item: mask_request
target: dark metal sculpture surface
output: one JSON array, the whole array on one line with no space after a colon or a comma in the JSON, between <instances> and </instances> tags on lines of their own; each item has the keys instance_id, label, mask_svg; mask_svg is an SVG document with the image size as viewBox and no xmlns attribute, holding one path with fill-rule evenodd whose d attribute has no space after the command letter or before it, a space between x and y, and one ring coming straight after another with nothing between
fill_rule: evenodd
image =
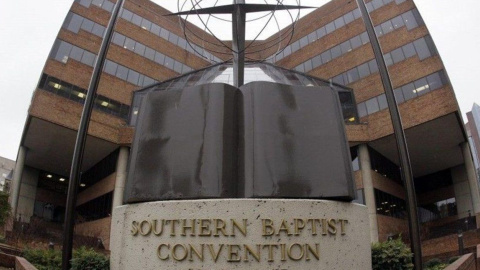
<instances>
[{"instance_id":1,"label":"dark metal sculpture surface","mask_svg":"<svg viewBox=\"0 0 480 270\"><path fill-rule=\"evenodd\" d=\"M131 156L130 168L126 187L125 202L130 203L173 199L224 198L323 198L349 200L354 198L351 162L338 97L335 91L329 87L314 87L292 86L266 82L253 82L238 89L225 84L209 84L177 90L162 91L149 93L145 98L139 116Z\"/></svg>"}]
</instances>

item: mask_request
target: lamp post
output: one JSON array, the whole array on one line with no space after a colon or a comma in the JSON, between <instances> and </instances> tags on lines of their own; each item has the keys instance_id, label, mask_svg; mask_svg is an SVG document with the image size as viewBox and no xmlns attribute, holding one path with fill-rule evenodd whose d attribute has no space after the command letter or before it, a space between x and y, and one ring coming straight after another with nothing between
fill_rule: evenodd
<instances>
[{"instance_id":1,"label":"lamp post","mask_svg":"<svg viewBox=\"0 0 480 270\"><path fill-rule=\"evenodd\" d=\"M401 173L402 178L406 192L408 220L410 235L411 248L414 256L414 264L416 270L422 270L422 258L420 234L417 209L416 197L413 176L408 149L401 118L396 101L391 82L380 45L378 40L370 17L365 4L364 0L356 0L362 15L369 39L372 46L384 89L393 127L396 140L400 163Z\"/></svg>"},{"instance_id":2,"label":"lamp post","mask_svg":"<svg viewBox=\"0 0 480 270\"><path fill-rule=\"evenodd\" d=\"M117 0L113 10L112 15L106 29L97 58L95 62L91 79L89 85L77 135L70 173L70 179L68 188L66 210L65 210L64 233L62 256L62 270L66 270L70 269L71 265L73 243L74 221L78 187L80 183L81 174L81 170L86 141L89 122L94 104L95 98L99 83L102 70L108 50L109 44L113 35L113 30L120 10L123 5L124 0Z\"/></svg>"}]
</instances>

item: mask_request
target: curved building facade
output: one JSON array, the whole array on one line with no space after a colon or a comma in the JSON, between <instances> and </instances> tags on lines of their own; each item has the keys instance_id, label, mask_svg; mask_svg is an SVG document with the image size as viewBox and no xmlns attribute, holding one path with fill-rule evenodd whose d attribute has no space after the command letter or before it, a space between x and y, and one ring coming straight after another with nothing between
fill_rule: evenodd
<instances>
[{"instance_id":1,"label":"curved building facade","mask_svg":"<svg viewBox=\"0 0 480 270\"><path fill-rule=\"evenodd\" d=\"M391 235L408 235L404 189L401 180L392 126L379 73L361 15L355 1L333 0L299 20L290 44L279 54L272 48L258 52L254 58L269 59L250 74L253 80L268 80L269 67L277 66L288 72L287 78L299 81L304 85L318 81L344 90L343 106L346 131L352 155L356 186L357 202L367 205L372 218L371 231L372 241L384 240ZM147 0L127 0L121 13L103 70L89 130L77 209L76 233L96 235L109 248L110 216L112 208L122 204L129 148L133 139L135 117L142 93L153 87L160 88L175 83L185 83L183 74L191 74L189 81L228 81L228 68L213 64L229 60L223 55L215 55L197 45L190 47L184 37L177 18L165 16L169 11ZM412 0L367 0L367 5L383 50L403 122L411 156L423 241L444 236L446 230L467 222L467 227L477 227L475 217L480 216L480 202L476 177L468 142L453 89L429 32ZM28 223L34 220L63 223L68 179L76 133L94 62L115 1L105 0L75 0L58 35L34 93L22 139L11 189L12 203L17 221ZM214 37L191 25L191 30L214 42ZM437 252L426 247L423 255L427 257ZM259 46L275 39L277 34L264 41L256 41Z\"/></svg>"}]
</instances>

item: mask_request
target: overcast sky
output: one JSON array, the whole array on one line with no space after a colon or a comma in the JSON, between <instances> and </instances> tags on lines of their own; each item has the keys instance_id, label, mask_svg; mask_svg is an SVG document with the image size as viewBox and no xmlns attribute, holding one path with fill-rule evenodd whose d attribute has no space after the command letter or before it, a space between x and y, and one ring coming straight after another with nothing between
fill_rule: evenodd
<instances>
[{"instance_id":1,"label":"overcast sky","mask_svg":"<svg viewBox=\"0 0 480 270\"><path fill-rule=\"evenodd\" d=\"M18 0L14 1L0 0L0 7L0 156L15 160L31 98L52 45L73 0ZM464 118L466 112L471 110L473 102L480 103L480 88L473 78L480 78L480 20L480 0L459 0L455 1L439 0L415 0L441 55L452 83ZM326 0L303 0L301 4L318 6ZM155 0L161 4L169 4L178 2L173 0Z\"/></svg>"}]
</instances>

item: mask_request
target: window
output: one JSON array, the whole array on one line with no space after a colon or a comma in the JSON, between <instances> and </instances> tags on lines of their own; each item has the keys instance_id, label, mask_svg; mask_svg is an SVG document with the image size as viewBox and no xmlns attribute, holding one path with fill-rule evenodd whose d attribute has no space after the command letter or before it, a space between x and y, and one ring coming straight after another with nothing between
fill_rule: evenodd
<instances>
[{"instance_id":1,"label":"window","mask_svg":"<svg viewBox=\"0 0 480 270\"><path fill-rule=\"evenodd\" d=\"M152 33L158 36L160 36L161 28L161 27L156 24L152 23L150 30Z\"/></svg>"},{"instance_id":2,"label":"window","mask_svg":"<svg viewBox=\"0 0 480 270\"><path fill-rule=\"evenodd\" d=\"M426 42L425 43L425 39L422 38L415 41L414 40L414 45L418 55L419 59L422 60L431 56L431 54Z\"/></svg>"},{"instance_id":3,"label":"window","mask_svg":"<svg viewBox=\"0 0 480 270\"><path fill-rule=\"evenodd\" d=\"M154 61L158 63L159 64L163 65L165 60L165 56L162 54L158 52L156 52L155 55Z\"/></svg>"},{"instance_id":4,"label":"window","mask_svg":"<svg viewBox=\"0 0 480 270\"><path fill-rule=\"evenodd\" d=\"M408 30L410 30L414 28L418 27L418 24L412 12L412 10L401 15L406 26Z\"/></svg>"},{"instance_id":5,"label":"window","mask_svg":"<svg viewBox=\"0 0 480 270\"><path fill-rule=\"evenodd\" d=\"M98 24L94 24L92 31L92 33L100 37L104 37L103 36L105 30L105 27L102 26Z\"/></svg>"},{"instance_id":6,"label":"window","mask_svg":"<svg viewBox=\"0 0 480 270\"><path fill-rule=\"evenodd\" d=\"M411 43L408 44L402 47L402 50L405 56L405 58L409 58L415 55L416 53L416 51L414 45Z\"/></svg>"},{"instance_id":7,"label":"window","mask_svg":"<svg viewBox=\"0 0 480 270\"><path fill-rule=\"evenodd\" d=\"M334 31L335 29L335 27L334 22L331 22L325 26L326 32L328 34Z\"/></svg>"},{"instance_id":8,"label":"window","mask_svg":"<svg viewBox=\"0 0 480 270\"><path fill-rule=\"evenodd\" d=\"M143 18L136 14L133 14L133 16L131 22L136 25L139 26L141 26L142 20Z\"/></svg>"},{"instance_id":9,"label":"window","mask_svg":"<svg viewBox=\"0 0 480 270\"><path fill-rule=\"evenodd\" d=\"M396 103L399 104L404 102L405 100L404 95L403 97L402 89L400 88L398 88L394 90L394 94L396 99Z\"/></svg>"},{"instance_id":10,"label":"window","mask_svg":"<svg viewBox=\"0 0 480 270\"><path fill-rule=\"evenodd\" d=\"M118 65L116 74L115 76L123 80L126 80L128 75L128 69L126 67L119 65Z\"/></svg>"},{"instance_id":11,"label":"window","mask_svg":"<svg viewBox=\"0 0 480 270\"><path fill-rule=\"evenodd\" d=\"M127 81L135 85L139 84L138 83L139 75L140 75L139 73L132 70L130 70L130 72L128 74Z\"/></svg>"},{"instance_id":12,"label":"window","mask_svg":"<svg viewBox=\"0 0 480 270\"><path fill-rule=\"evenodd\" d=\"M95 61L96 55L90 52L86 51L84 51L81 61L81 62L85 64L93 67Z\"/></svg>"},{"instance_id":13,"label":"window","mask_svg":"<svg viewBox=\"0 0 480 270\"><path fill-rule=\"evenodd\" d=\"M143 19L141 24L141 28L146 29L144 30L150 31L152 24L149 20L145 19Z\"/></svg>"},{"instance_id":14,"label":"window","mask_svg":"<svg viewBox=\"0 0 480 270\"><path fill-rule=\"evenodd\" d=\"M105 64L104 71L109 74L115 76L116 74L116 70L118 65L115 63L109 60L105 60Z\"/></svg>"},{"instance_id":15,"label":"window","mask_svg":"<svg viewBox=\"0 0 480 270\"><path fill-rule=\"evenodd\" d=\"M316 34L317 32L317 36L319 39L326 35L326 31L325 27L320 27L322 28L317 29Z\"/></svg>"},{"instance_id":16,"label":"window","mask_svg":"<svg viewBox=\"0 0 480 270\"><path fill-rule=\"evenodd\" d=\"M346 53L352 50L351 45L349 41L345 41L347 42L342 42L344 43L340 44L341 49L343 53Z\"/></svg>"},{"instance_id":17,"label":"window","mask_svg":"<svg viewBox=\"0 0 480 270\"><path fill-rule=\"evenodd\" d=\"M342 54L341 48L340 46L336 46L331 49L330 50L332 58L333 59L337 58L338 57Z\"/></svg>"},{"instance_id":18,"label":"window","mask_svg":"<svg viewBox=\"0 0 480 270\"><path fill-rule=\"evenodd\" d=\"M112 39L112 41L113 43L122 47L124 46L125 41L126 37L124 35L117 33L115 33Z\"/></svg>"},{"instance_id":19,"label":"window","mask_svg":"<svg viewBox=\"0 0 480 270\"><path fill-rule=\"evenodd\" d=\"M429 92L429 86L426 78L422 78L414 82L415 92L416 94L420 96L425 94Z\"/></svg>"},{"instance_id":20,"label":"window","mask_svg":"<svg viewBox=\"0 0 480 270\"><path fill-rule=\"evenodd\" d=\"M387 95L383 94L377 97L377 98L379 105L379 110L382 110L388 107L387 100L386 101L386 96Z\"/></svg>"},{"instance_id":21,"label":"window","mask_svg":"<svg viewBox=\"0 0 480 270\"><path fill-rule=\"evenodd\" d=\"M355 37L350 40L351 42L352 49L355 49L361 46L362 44L362 42L360 36L357 36Z\"/></svg>"},{"instance_id":22,"label":"window","mask_svg":"<svg viewBox=\"0 0 480 270\"><path fill-rule=\"evenodd\" d=\"M145 54L144 56L149 59L153 61L155 57L155 51L152 49L148 47L147 46L145 50Z\"/></svg>"},{"instance_id":23,"label":"window","mask_svg":"<svg viewBox=\"0 0 480 270\"><path fill-rule=\"evenodd\" d=\"M393 50L391 53L392 59L394 63L397 63L405 59L404 55L403 54L402 48L400 48Z\"/></svg>"},{"instance_id":24,"label":"window","mask_svg":"<svg viewBox=\"0 0 480 270\"><path fill-rule=\"evenodd\" d=\"M402 86L402 90L405 100L408 100L416 97L417 96L414 90L415 90L413 83L409 83L409 84Z\"/></svg>"},{"instance_id":25,"label":"window","mask_svg":"<svg viewBox=\"0 0 480 270\"><path fill-rule=\"evenodd\" d=\"M124 48L129 50L134 51L136 42L134 40L127 37L126 38L124 45Z\"/></svg>"},{"instance_id":26,"label":"window","mask_svg":"<svg viewBox=\"0 0 480 270\"><path fill-rule=\"evenodd\" d=\"M331 60L331 56L330 51L326 51L322 53L321 56L322 62L325 63L329 62Z\"/></svg>"},{"instance_id":27,"label":"window","mask_svg":"<svg viewBox=\"0 0 480 270\"><path fill-rule=\"evenodd\" d=\"M134 52L138 54L143 56L145 52L146 46L142 44L137 42L135 45Z\"/></svg>"},{"instance_id":28,"label":"window","mask_svg":"<svg viewBox=\"0 0 480 270\"><path fill-rule=\"evenodd\" d=\"M359 73L359 77L362 78L368 76L370 73L368 65L368 63L365 63L361 65L358 68Z\"/></svg>"},{"instance_id":29,"label":"window","mask_svg":"<svg viewBox=\"0 0 480 270\"><path fill-rule=\"evenodd\" d=\"M84 19L82 23L81 28L82 29L88 32L92 32L93 26L94 26L94 22L86 19Z\"/></svg>"},{"instance_id":30,"label":"window","mask_svg":"<svg viewBox=\"0 0 480 270\"><path fill-rule=\"evenodd\" d=\"M335 20L334 19L334 24L336 29L343 27L345 24L345 22L343 17L344 16L340 17Z\"/></svg>"},{"instance_id":31,"label":"window","mask_svg":"<svg viewBox=\"0 0 480 270\"><path fill-rule=\"evenodd\" d=\"M378 102L376 98L372 98L374 99L370 99L365 102L366 103L367 111L368 114L371 114L376 112L379 111L379 106Z\"/></svg>"},{"instance_id":32,"label":"window","mask_svg":"<svg viewBox=\"0 0 480 270\"><path fill-rule=\"evenodd\" d=\"M121 17L128 21L131 21L133 17L133 13L130 11L126 9L123 9L123 11Z\"/></svg>"},{"instance_id":33,"label":"window","mask_svg":"<svg viewBox=\"0 0 480 270\"><path fill-rule=\"evenodd\" d=\"M84 50L79 48L80 47L73 46L70 53L70 57L75 60L77 61L81 61Z\"/></svg>"},{"instance_id":34,"label":"window","mask_svg":"<svg viewBox=\"0 0 480 270\"><path fill-rule=\"evenodd\" d=\"M306 47L304 46L308 45L308 36L306 36L302 38L299 40L300 47Z\"/></svg>"},{"instance_id":35,"label":"window","mask_svg":"<svg viewBox=\"0 0 480 270\"><path fill-rule=\"evenodd\" d=\"M77 16L79 15L73 13L69 13L66 20L68 23L66 26L66 28L70 31L75 32L73 33L78 33L79 30L83 21L83 19L81 16Z\"/></svg>"},{"instance_id":36,"label":"window","mask_svg":"<svg viewBox=\"0 0 480 270\"><path fill-rule=\"evenodd\" d=\"M359 103L357 106L358 113L359 117L362 117L367 115L367 110L365 102L361 102L363 103Z\"/></svg>"}]
</instances>

